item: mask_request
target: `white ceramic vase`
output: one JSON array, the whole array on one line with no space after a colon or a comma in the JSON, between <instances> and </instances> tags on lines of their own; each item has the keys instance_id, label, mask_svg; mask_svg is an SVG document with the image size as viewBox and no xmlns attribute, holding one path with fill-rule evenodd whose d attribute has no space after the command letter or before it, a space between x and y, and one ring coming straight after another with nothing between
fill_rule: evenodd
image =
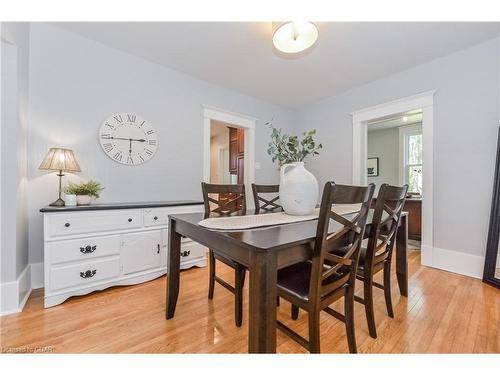
<instances>
[{"instance_id":1,"label":"white ceramic vase","mask_svg":"<svg viewBox=\"0 0 500 375\"><path fill-rule=\"evenodd\" d=\"M65 206L76 206L77 204L77 196L74 194L65 194Z\"/></svg>"},{"instance_id":2,"label":"white ceramic vase","mask_svg":"<svg viewBox=\"0 0 500 375\"><path fill-rule=\"evenodd\" d=\"M280 202L285 212L290 215L307 215L311 213L316 206L318 197L318 182L314 175L305 169L303 161L283 165L280 170L280 183L279 192Z\"/></svg>"},{"instance_id":3,"label":"white ceramic vase","mask_svg":"<svg viewBox=\"0 0 500 375\"><path fill-rule=\"evenodd\" d=\"M87 205L91 204L93 198L88 195L76 195L77 205Z\"/></svg>"}]
</instances>

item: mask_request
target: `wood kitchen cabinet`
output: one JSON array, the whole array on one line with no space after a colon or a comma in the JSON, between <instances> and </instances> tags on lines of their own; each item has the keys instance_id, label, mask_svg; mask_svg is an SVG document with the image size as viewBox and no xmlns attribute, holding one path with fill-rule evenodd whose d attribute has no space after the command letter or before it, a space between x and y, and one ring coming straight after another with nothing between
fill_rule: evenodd
<instances>
[{"instance_id":1,"label":"wood kitchen cabinet","mask_svg":"<svg viewBox=\"0 0 500 375\"><path fill-rule=\"evenodd\" d=\"M244 184L244 129L240 128L233 128L229 127L229 173L237 176L237 184Z\"/></svg>"}]
</instances>

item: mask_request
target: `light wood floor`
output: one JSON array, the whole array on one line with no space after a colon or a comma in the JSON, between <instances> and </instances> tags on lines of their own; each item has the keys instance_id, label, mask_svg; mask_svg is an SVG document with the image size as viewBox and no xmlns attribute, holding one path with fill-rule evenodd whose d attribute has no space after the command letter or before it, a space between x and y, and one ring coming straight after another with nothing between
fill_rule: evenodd
<instances>
[{"instance_id":1,"label":"light wood floor","mask_svg":"<svg viewBox=\"0 0 500 375\"><path fill-rule=\"evenodd\" d=\"M216 286L214 301L207 300L208 268L187 270L181 273L181 289L175 318L168 321L164 319L165 277L136 286L113 288L82 297L71 298L63 304L47 309L43 308L43 289L34 291L22 313L1 317L1 345L3 350L14 347L25 347L28 351L45 347L54 352L90 352L111 353L115 352L170 353L239 353L247 351L248 295L245 300L244 324L241 328L235 328L233 316L233 296L220 286ZM500 291L475 279L421 266L418 250L410 253L410 289L408 298L401 297L394 279L393 286L394 319L387 318L382 291L376 290L376 319L379 336L376 340L369 337L362 304L355 304L357 344L359 352L406 353L457 353L500 352ZM323 312L321 323L321 352L347 353L344 325ZM307 338L307 314L301 311L298 322L290 319L290 304L282 302L278 312L278 318ZM304 349L279 331L277 335L278 353L304 353ZM217 272L232 281L232 272L220 265ZM334 306L342 312L341 305Z\"/></svg>"}]
</instances>

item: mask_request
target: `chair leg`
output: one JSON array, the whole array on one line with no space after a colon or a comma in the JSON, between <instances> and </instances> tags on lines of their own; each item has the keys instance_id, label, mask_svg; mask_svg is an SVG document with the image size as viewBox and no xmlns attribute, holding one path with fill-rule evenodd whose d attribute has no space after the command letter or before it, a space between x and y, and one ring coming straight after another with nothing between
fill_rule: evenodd
<instances>
[{"instance_id":1,"label":"chair leg","mask_svg":"<svg viewBox=\"0 0 500 375\"><path fill-rule=\"evenodd\" d=\"M280 299L278 295L277 298L277 306L280 306Z\"/></svg>"},{"instance_id":2,"label":"chair leg","mask_svg":"<svg viewBox=\"0 0 500 375\"><path fill-rule=\"evenodd\" d=\"M390 273L390 263L386 263L384 267L384 292L387 310L389 317L394 318L394 316L392 304L391 292Z\"/></svg>"},{"instance_id":3,"label":"chair leg","mask_svg":"<svg viewBox=\"0 0 500 375\"><path fill-rule=\"evenodd\" d=\"M320 322L320 311L308 311L309 319L309 349L310 353L320 353L320 330L319 326Z\"/></svg>"},{"instance_id":4,"label":"chair leg","mask_svg":"<svg viewBox=\"0 0 500 375\"><path fill-rule=\"evenodd\" d=\"M235 323L238 328L242 325L243 305L243 289L245 277L245 267L237 266L235 270Z\"/></svg>"},{"instance_id":5,"label":"chair leg","mask_svg":"<svg viewBox=\"0 0 500 375\"><path fill-rule=\"evenodd\" d=\"M345 308L345 317L346 333L348 344L350 354L351 353L357 353L355 333L354 316L354 288L349 288L344 298Z\"/></svg>"},{"instance_id":6,"label":"chair leg","mask_svg":"<svg viewBox=\"0 0 500 375\"><path fill-rule=\"evenodd\" d=\"M214 292L215 278L215 259L213 251L209 248L209 286L208 297L209 299L213 299Z\"/></svg>"},{"instance_id":7,"label":"chair leg","mask_svg":"<svg viewBox=\"0 0 500 375\"><path fill-rule=\"evenodd\" d=\"M364 283L364 303L369 333L372 338L377 338L376 328L374 315L373 298L373 290L371 274L369 278L365 278Z\"/></svg>"},{"instance_id":8,"label":"chair leg","mask_svg":"<svg viewBox=\"0 0 500 375\"><path fill-rule=\"evenodd\" d=\"M293 320L297 320L298 319L299 311L299 307L296 305L292 304L291 307L291 317Z\"/></svg>"}]
</instances>

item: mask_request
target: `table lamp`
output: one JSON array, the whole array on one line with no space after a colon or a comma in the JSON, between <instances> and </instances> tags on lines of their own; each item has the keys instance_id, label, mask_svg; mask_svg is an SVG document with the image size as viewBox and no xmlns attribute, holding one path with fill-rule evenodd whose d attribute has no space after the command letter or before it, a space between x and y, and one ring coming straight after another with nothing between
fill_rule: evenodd
<instances>
[{"instance_id":1,"label":"table lamp","mask_svg":"<svg viewBox=\"0 0 500 375\"><path fill-rule=\"evenodd\" d=\"M72 150L63 148L50 148L44 159L38 168L41 170L58 171L59 181L59 195L58 199L49 205L59 207L65 206L65 201L61 198L62 186L62 177L64 176L64 172L80 172L81 170L79 165L74 155Z\"/></svg>"}]
</instances>

